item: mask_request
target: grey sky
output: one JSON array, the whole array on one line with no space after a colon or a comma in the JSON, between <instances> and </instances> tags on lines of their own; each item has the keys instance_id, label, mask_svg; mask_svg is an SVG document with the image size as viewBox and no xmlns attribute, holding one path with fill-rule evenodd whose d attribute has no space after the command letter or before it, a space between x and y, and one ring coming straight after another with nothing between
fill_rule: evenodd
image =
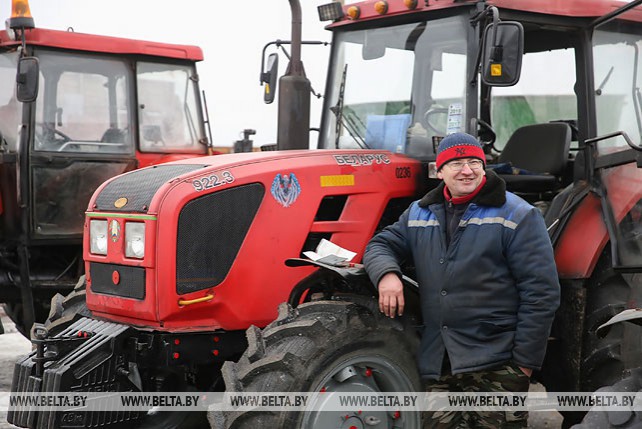
<instances>
[{"instance_id":1,"label":"grey sky","mask_svg":"<svg viewBox=\"0 0 642 429\"><path fill-rule=\"evenodd\" d=\"M263 89L259 84L261 50L266 43L277 39L290 40L291 19L289 2L285 0L248 1L228 0L30 0L31 11L37 27L64 30L70 27L78 32L174 43L198 45L203 49L205 60L199 64L201 86L206 92L215 146L228 146L238 139L243 128L256 128L255 145L274 143L276 138L277 104L263 105ZM329 47L304 46L302 55L307 75L317 93L323 90ZM322 28L326 24L319 22L316 7L331 0L301 0L303 17L303 39L330 41L330 33ZM321 102L313 98L311 126L318 126ZM0 13L3 20L10 16L11 0L0 0ZM285 70L287 59L280 54L280 74ZM311 141L316 141L317 133L311 133Z\"/></svg>"}]
</instances>

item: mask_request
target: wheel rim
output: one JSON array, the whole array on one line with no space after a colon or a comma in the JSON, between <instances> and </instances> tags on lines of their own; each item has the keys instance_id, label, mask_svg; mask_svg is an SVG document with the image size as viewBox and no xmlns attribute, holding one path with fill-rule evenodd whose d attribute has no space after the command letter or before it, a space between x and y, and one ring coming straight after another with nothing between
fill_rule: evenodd
<instances>
[{"instance_id":1,"label":"wheel rim","mask_svg":"<svg viewBox=\"0 0 642 429\"><path fill-rule=\"evenodd\" d=\"M331 366L325 373L319 382L313 386L313 392L336 393L357 392L367 394L386 392L410 392L416 390L412 382L402 370L385 358L374 356L357 356L342 361ZM350 411L324 411L325 402L322 397L309 404L315 411L305 413L301 427L307 429L325 429L330 428L353 429L371 429L390 428L419 429L420 425L419 413L406 411L400 412L379 410L362 412L357 407Z\"/></svg>"}]
</instances>

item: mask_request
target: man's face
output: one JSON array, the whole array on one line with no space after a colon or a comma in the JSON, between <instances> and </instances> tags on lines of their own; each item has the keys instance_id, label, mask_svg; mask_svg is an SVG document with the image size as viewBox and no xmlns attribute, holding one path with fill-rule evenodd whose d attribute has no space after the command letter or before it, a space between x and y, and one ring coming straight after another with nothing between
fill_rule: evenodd
<instances>
[{"instance_id":1,"label":"man's face","mask_svg":"<svg viewBox=\"0 0 642 429\"><path fill-rule=\"evenodd\" d=\"M438 179L443 179L452 197L457 198L468 195L474 191L480 184L485 173L482 162L476 158L463 158L453 160L443 165L437 175Z\"/></svg>"}]
</instances>

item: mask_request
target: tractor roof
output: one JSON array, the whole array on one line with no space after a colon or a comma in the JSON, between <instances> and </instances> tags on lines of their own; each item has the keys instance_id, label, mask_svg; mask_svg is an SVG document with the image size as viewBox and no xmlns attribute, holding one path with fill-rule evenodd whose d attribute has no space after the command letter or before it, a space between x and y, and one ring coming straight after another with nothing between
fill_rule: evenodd
<instances>
[{"instance_id":1,"label":"tractor roof","mask_svg":"<svg viewBox=\"0 0 642 429\"><path fill-rule=\"evenodd\" d=\"M64 31L35 28L26 31L26 43L30 45L95 52L118 54L132 54L156 56L168 58L185 59L196 61L203 61L203 53L200 47L188 45L171 44L88 34ZM6 31L0 31L0 47L17 47L21 42L11 39Z\"/></svg>"},{"instance_id":2,"label":"tractor roof","mask_svg":"<svg viewBox=\"0 0 642 429\"><path fill-rule=\"evenodd\" d=\"M627 1L615 0L487 0L487 4L495 6L500 9L572 18L596 18L611 12L628 3ZM465 6L469 7L475 4L479 0L421 0L414 2L416 6L411 5L412 1L406 0L387 0L387 9L384 14L376 11L375 5L382 2L376 0L368 0L347 4L343 8L346 13L349 8L355 7L359 9L358 18L354 19L349 18L347 13L342 19L329 25L328 29L356 22L366 21L391 16L398 16L413 13L447 9ZM636 9L628 14L626 19L634 19L642 22L642 11Z\"/></svg>"}]
</instances>

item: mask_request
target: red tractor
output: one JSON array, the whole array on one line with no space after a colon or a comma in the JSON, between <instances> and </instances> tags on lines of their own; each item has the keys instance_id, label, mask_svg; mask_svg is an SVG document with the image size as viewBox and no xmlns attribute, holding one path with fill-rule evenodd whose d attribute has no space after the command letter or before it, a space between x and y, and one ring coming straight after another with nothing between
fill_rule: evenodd
<instances>
[{"instance_id":1,"label":"red tractor","mask_svg":"<svg viewBox=\"0 0 642 429\"><path fill-rule=\"evenodd\" d=\"M196 64L204 58L199 47L149 42L35 28L27 0L13 0L12 18L8 20L8 29L0 32L0 181L0 300L20 331L27 335L34 321L45 322L51 299L56 293L70 293L84 269L82 254L82 231L85 209L93 191L108 178L131 170L164 162L206 155L208 143L205 132Z\"/></svg>"},{"instance_id":2,"label":"red tractor","mask_svg":"<svg viewBox=\"0 0 642 429\"><path fill-rule=\"evenodd\" d=\"M88 318L80 318L54 336L39 328L35 352L16 363L14 392L118 391L345 392L411 391L420 388L414 358L422 318L417 308L406 309L403 318L387 319L378 312L375 289L358 265L368 241L378 230L396 220L409 203L439 183L434 177L435 146L448 133L466 130L485 143L489 166L502 175L509 189L542 209L554 246L563 295L542 371L534 376L550 391L590 391L619 379L625 369L641 366L641 331L634 324L615 326L605 338L595 336L596 328L624 308L638 306L642 295L642 146L642 110L640 93L642 0L625 3L601 0L534 1L370 0L344 6L337 1L318 8L334 35L317 151L308 149L310 87L300 63L300 38L294 35L289 73L280 80L278 148L296 150L228 155L180 161L126 173L104 183L94 194L87 209L84 230ZM417 413L357 413L324 412L210 412L212 427L241 428L272 427L422 427ZM23 427L57 427L71 418L81 426L144 426L164 422L166 427L179 427L191 415L111 412L98 415L81 411L41 414L13 408L8 421ZM357 254L353 260L307 260L302 253L315 250L323 238ZM417 303L412 266L407 265L407 302ZM294 34L300 34L300 6L292 0ZM274 93L274 69L261 76ZM81 331L78 346L63 346ZM578 418L568 413L566 424Z\"/></svg>"}]
</instances>

